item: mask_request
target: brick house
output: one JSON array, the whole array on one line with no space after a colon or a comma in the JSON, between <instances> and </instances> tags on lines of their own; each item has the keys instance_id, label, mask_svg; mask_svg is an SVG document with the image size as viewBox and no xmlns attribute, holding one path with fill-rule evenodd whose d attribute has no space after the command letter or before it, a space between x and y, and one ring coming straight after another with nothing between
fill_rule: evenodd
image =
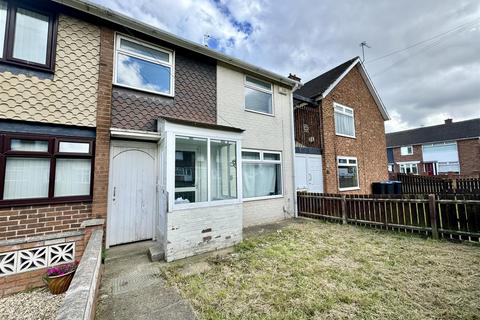
<instances>
[{"instance_id":1,"label":"brick house","mask_svg":"<svg viewBox=\"0 0 480 320\"><path fill-rule=\"evenodd\" d=\"M452 119L447 119L444 124L390 133L386 134L387 140L387 152L389 159L389 171L396 172L426 175L457 174L465 176L478 176L480 173L480 164L477 159L480 159L480 118L468 120L453 123Z\"/></svg>"},{"instance_id":2,"label":"brick house","mask_svg":"<svg viewBox=\"0 0 480 320\"><path fill-rule=\"evenodd\" d=\"M293 89L297 82L157 29L97 5L78 0L0 1L0 42L4 49L0 63L0 296L41 284L41 276L47 267L80 258L91 229L104 226L106 247L140 240L153 239L168 261L232 245L241 241L243 227L294 217L295 191L293 177L294 148L293 133Z\"/></svg>"},{"instance_id":3,"label":"brick house","mask_svg":"<svg viewBox=\"0 0 480 320\"><path fill-rule=\"evenodd\" d=\"M356 193L371 193L371 183L388 179L387 164L387 158L383 148L385 141L384 121L388 120L389 116L360 59L356 57L330 70L307 82L294 93L294 104L296 159L295 177L297 189L309 190L315 192L337 193L341 192Z\"/></svg>"}]
</instances>

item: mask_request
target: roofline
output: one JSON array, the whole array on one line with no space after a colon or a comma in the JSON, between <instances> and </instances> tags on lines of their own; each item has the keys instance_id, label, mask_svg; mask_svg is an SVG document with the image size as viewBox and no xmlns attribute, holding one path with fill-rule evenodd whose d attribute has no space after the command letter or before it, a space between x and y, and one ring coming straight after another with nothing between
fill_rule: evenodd
<instances>
[{"instance_id":1,"label":"roofline","mask_svg":"<svg viewBox=\"0 0 480 320\"><path fill-rule=\"evenodd\" d=\"M398 131L386 133L386 135L392 135L400 133L418 130L422 130L428 128L439 127L447 125L455 125L461 123L473 121L479 121L480 119L480 118L471 118L473 119L469 119L458 121L453 122L450 124L445 124L445 123L426 126L414 128Z\"/></svg>"},{"instance_id":2,"label":"roofline","mask_svg":"<svg viewBox=\"0 0 480 320\"><path fill-rule=\"evenodd\" d=\"M201 54L225 63L281 83L290 87L294 87L298 82L241 60L219 52L189 40L177 36L173 34L152 26L100 5L95 4L85 0L50 0L56 3L61 4L66 6L113 23L118 24L123 26L172 44Z\"/></svg>"},{"instance_id":3,"label":"roofline","mask_svg":"<svg viewBox=\"0 0 480 320\"><path fill-rule=\"evenodd\" d=\"M340 82L358 63L360 66L360 73L366 84L376 103L379 110L385 122L391 119L386 108L377 91L364 66L359 57L357 57L345 71L316 99L317 101L325 98Z\"/></svg>"},{"instance_id":4,"label":"roofline","mask_svg":"<svg viewBox=\"0 0 480 320\"><path fill-rule=\"evenodd\" d=\"M391 148L391 149L395 148L399 148L404 146L408 146L412 145L413 146L420 145L422 146L426 144L434 144L444 142L454 142L458 141L471 140L480 139L480 136L473 136L471 137L467 137L454 139L450 139L433 141L428 141L419 143L415 143L400 145L387 145L387 149Z\"/></svg>"}]
</instances>

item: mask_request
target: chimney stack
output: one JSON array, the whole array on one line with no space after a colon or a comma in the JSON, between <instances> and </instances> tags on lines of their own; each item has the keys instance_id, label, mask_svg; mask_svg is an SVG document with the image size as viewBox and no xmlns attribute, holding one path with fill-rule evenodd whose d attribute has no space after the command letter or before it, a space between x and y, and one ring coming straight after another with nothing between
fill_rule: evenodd
<instances>
[{"instance_id":1,"label":"chimney stack","mask_svg":"<svg viewBox=\"0 0 480 320\"><path fill-rule=\"evenodd\" d=\"M450 118L444 120L445 124L452 124L453 122L454 121Z\"/></svg>"},{"instance_id":2,"label":"chimney stack","mask_svg":"<svg viewBox=\"0 0 480 320\"><path fill-rule=\"evenodd\" d=\"M302 81L300 80L302 79L295 74L290 73L288 77L288 78L298 82Z\"/></svg>"}]
</instances>

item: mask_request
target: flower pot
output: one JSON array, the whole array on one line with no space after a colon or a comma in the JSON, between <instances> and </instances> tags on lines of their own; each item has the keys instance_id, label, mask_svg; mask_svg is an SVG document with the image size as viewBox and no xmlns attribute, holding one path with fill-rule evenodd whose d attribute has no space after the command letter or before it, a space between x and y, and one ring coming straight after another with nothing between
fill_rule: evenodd
<instances>
[{"instance_id":1,"label":"flower pot","mask_svg":"<svg viewBox=\"0 0 480 320\"><path fill-rule=\"evenodd\" d=\"M73 278L75 271L76 270L73 270L65 274L56 276L46 276L45 281L49 289L52 294L60 294L66 292Z\"/></svg>"}]
</instances>

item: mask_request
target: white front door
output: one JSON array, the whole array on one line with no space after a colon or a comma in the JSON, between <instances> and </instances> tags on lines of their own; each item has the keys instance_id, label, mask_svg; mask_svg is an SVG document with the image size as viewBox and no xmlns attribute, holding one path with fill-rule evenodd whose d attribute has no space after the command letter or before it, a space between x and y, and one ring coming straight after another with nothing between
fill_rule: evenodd
<instances>
[{"instance_id":1,"label":"white front door","mask_svg":"<svg viewBox=\"0 0 480 320\"><path fill-rule=\"evenodd\" d=\"M295 160L296 188L299 189L305 189L310 192L323 193L323 182L322 163L322 159L321 155L300 154L296 154Z\"/></svg>"},{"instance_id":2,"label":"white front door","mask_svg":"<svg viewBox=\"0 0 480 320\"><path fill-rule=\"evenodd\" d=\"M149 239L153 239L156 189L156 143L150 143L127 141L117 141L113 140L111 150L108 217L107 228L107 246Z\"/></svg>"}]
</instances>

